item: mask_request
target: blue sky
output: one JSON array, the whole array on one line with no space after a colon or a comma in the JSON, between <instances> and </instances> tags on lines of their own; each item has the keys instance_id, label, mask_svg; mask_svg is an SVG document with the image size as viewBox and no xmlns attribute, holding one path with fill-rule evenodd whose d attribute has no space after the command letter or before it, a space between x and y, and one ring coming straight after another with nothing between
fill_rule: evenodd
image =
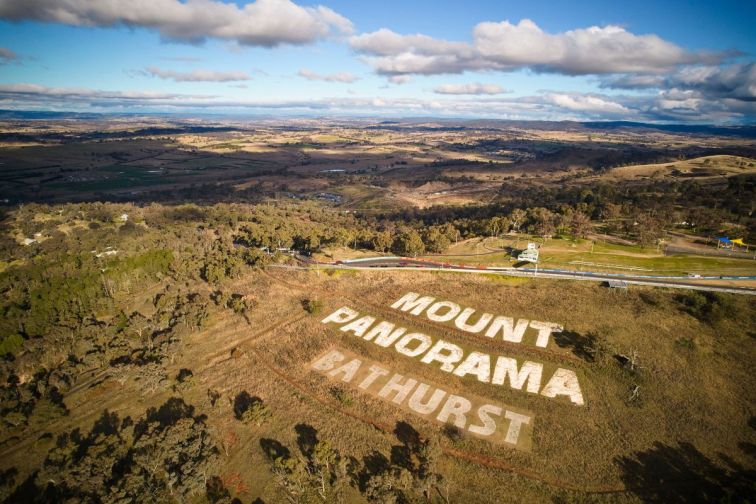
<instances>
[{"instance_id":1,"label":"blue sky","mask_svg":"<svg viewBox=\"0 0 756 504\"><path fill-rule=\"evenodd\" d=\"M396 1L354 1L292 2L288 0L227 1L217 0L110 0L0 0L0 108L138 112L158 111L328 115L478 117L512 119L639 120L669 122L753 123L756 115L756 38L751 25L756 16L756 2L636 1L632 2Z\"/></svg>"}]
</instances>

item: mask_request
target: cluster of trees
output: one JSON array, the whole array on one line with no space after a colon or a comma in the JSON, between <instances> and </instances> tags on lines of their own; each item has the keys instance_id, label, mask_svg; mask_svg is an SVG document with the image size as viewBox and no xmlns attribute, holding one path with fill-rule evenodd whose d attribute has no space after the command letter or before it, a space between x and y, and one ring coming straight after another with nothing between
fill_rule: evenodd
<instances>
[{"instance_id":1,"label":"cluster of trees","mask_svg":"<svg viewBox=\"0 0 756 504\"><path fill-rule=\"evenodd\" d=\"M398 422L394 433L401 444L392 447L390 460L380 452L375 451L365 457L362 463L352 457L342 454L326 440L319 440L316 429L306 424L296 425L298 451L294 452L276 440L264 438L260 440L260 445L270 461L272 471L281 494L292 504L307 502L348 502L351 494L358 492L370 502L378 504L395 504L421 500L428 502L437 494L448 503L450 484L441 473L438 466L442 451L439 441L435 437L423 439L413 427L404 422Z\"/></svg>"},{"instance_id":2,"label":"cluster of trees","mask_svg":"<svg viewBox=\"0 0 756 504\"><path fill-rule=\"evenodd\" d=\"M204 416L195 414L194 407L185 403L182 399L173 397L158 408L150 408L138 419L122 418L105 410L89 432L85 434L76 429L58 436L41 467L18 485L7 498L6 502L61 502L68 501L112 503L131 502L168 502L185 501L191 496L206 493L205 481L218 470L219 452L205 423Z\"/></svg>"},{"instance_id":3,"label":"cluster of trees","mask_svg":"<svg viewBox=\"0 0 756 504\"><path fill-rule=\"evenodd\" d=\"M3 220L0 246L8 262L0 277L0 441L21 434L28 428L39 426L68 413L62 399L83 372L105 368L118 379L137 377L145 391L163 390L170 384L163 363L185 335L202 328L216 311L227 310L246 318L252 304L242 296L217 290L213 297L195 284L206 282L218 285L245 267L242 252L235 249L227 235L225 242L195 220L212 217L199 208L153 206L146 208L123 205L83 204L52 207L29 205ZM20 231L40 233L39 242L24 248L12 238ZM230 224L225 218L217 226L227 228ZM125 224L120 217L124 212L131 217ZM156 228L144 224L148 218Z\"/></svg>"}]
</instances>

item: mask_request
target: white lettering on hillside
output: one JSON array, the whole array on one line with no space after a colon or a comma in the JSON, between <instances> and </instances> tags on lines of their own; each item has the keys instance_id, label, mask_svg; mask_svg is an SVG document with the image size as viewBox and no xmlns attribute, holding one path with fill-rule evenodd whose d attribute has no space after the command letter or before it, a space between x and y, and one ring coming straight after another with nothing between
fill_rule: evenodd
<instances>
[{"instance_id":1,"label":"white lettering on hillside","mask_svg":"<svg viewBox=\"0 0 756 504\"><path fill-rule=\"evenodd\" d=\"M543 387L544 369L543 364L531 361L519 361L513 357L502 355L495 356L475 351L467 353L460 346L442 339L435 340L426 334L415 332L407 333L407 329L386 321L377 322L373 316L363 315L348 307L342 307L322 320L323 324L334 323L340 325L340 330L385 348L393 347L396 352L410 358L420 357L420 362L431 365L438 365L441 370L462 378L472 374L480 382L503 386L552 399L565 398L575 405L583 406L585 401L578 377L574 371L557 367ZM520 342L525 331L529 326L537 331L536 346L546 346L551 333L561 328L557 325L545 322L520 320L515 323L511 318L499 316L495 318L483 316L471 327L479 332L484 331L480 320L492 320L486 333L489 338L500 332L505 341ZM450 320L447 315L460 312L458 305L447 302L435 303L432 297L421 297L415 293L409 293L392 305L403 311L420 314L425 309L431 310L434 317ZM462 312L465 318L461 325L465 326L472 312ZM339 372L346 377L351 367ZM451 411L448 415L462 415Z\"/></svg>"},{"instance_id":2,"label":"white lettering on hillside","mask_svg":"<svg viewBox=\"0 0 756 504\"><path fill-rule=\"evenodd\" d=\"M310 365L311 369L316 370L330 379L351 384L361 391L372 395L406 410L443 424L450 425L483 439L524 450L530 449L533 419L532 414L523 410L489 402L475 397L450 393L442 388L399 373L393 373L382 366L344 350L332 349L314 360Z\"/></svg>"},{"instance_id":3,"label":"white lettering on hillside","mask_svg":"<svg viewBox=\"0 0 756 504\"><path fill-rule=\"evenodd\" d=\"M409 292L392 304L392 308L418 316L425 312L425 316L431 321L441 323L453 321L456 327L463 331L475 334L485 331L485 337L494 338L500 335L504 341L521 344L528 328L533 329L537 332L534 344L538 347L544 348L548 346L552 334L563 330L562 325L534 320L520 319L515 322L513 318L501 315L495 316L489 313L481 313L476 322L469 322L477 310L468 307L463 309L456 303L449 301L436 301L436 297L422 296L418 293Z\"/></svg>"}]
</instances>

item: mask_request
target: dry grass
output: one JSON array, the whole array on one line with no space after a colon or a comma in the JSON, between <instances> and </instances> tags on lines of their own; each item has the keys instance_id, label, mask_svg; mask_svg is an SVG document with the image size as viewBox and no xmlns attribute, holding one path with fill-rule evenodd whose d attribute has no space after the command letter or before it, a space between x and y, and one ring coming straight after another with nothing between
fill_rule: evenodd
<instances>
[{"instance_id":1,"label":"dry grass","mask_svg":"<svg viewBox=\"0 0 756 504\"><path fill-rule=\"evenodd\" d=\"M624 295L590 284L560 281L518 279L512 282L464 275L439 275L423 272L352 272L341 274L273 270L244 277L230 287L234 292L253 295L258 304L250 314L250 325L232 314L216 319L212 327L186 338L167 368L170 377L183 367L194 371L193 385L181 393L205 415L216 438L223 441L223 476L234 482L235 493L245 502L260 497L267 502L280 500L260 446L260 438L274 439L295 450L297 424L308 424L341 451L361 461L375 450L387 456L397 441L390 430L397 421L406 420L424 435L441 434L438 426L377 399L346 390L348 402L334 397L328 380L306 368L306 364L333 344L348 349L400 372L445 386L451 391L478 396L535 412L532 453L520 452L473 438L441 441L446 448L475 457L475 463L452 455L443 458L442 469L451 482L452 502L536 502L558 495L569 500L585 494L559 488L610 489L618 491L606 496L592 495L593 500L636 501L636 495L623 491L629 478L616 462L649 449L656 441L671 446L687 441L712 461L724 456L747 468L753 464L741 447L756 444L749 422L754 415L751 393L756 383L750 368L754 358L753 340L746 332L754 323L753 301L745 297L729 298L737 315L714 326L700 322L679 309L675 292L634 288ZM543 362L546 376L557 366L573 369L578 373L587 404L581 407L502 387L459 378L321 324L322 316L343 305L456 343L465 348ZM435 324L388 308L399 296L411 290L497 314L558 322L581 338L593 333L605 342L610 351L594 363L584 359L572 345L552 345L544 351L495 341L480 341L448 324ZM104 408L133 416L175 394L167 389L145 397L133 381L106 381L66 397L72 414L47 429L54 434L77 426L88 427ZM273 418L259 427L245 425L233 418L232 399L242 391L261 398L271 409ZM33 442L33 437L24 445L3 454L4 464L30 468L39 464L49 446ZM612 355L638 352L641 368L637 376L622 368ZM304 297L320 299L325 305L320 315L306 315L300 303ZM631 405L627 402L632 385L640 384L640 402ZM222 398L213 408L206 391L218 391ZM369 425L377 420L388 433Z\"/></svg>"}]
</instances>

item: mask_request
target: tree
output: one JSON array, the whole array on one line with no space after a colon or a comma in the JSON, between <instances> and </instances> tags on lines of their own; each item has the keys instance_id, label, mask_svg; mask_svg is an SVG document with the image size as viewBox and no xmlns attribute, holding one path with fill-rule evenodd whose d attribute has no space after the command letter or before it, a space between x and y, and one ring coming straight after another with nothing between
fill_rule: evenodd
<instances>
[{"instance_id":1,"label":"tree","mask_svg":"<svg viewBox=\"0 0 756 504\"><path fill-rule=\"evenodd\" d=\"M344 493L350 482L347 459L343 457L327 441L317 440L315 436L312 444L299 441L301 455L292 455L287 448L272 440L262 440L261 445L265 443L270 444L272 448L268 453L272 463L271 469L275 477L277 483L288 502L293 503L317 501L327 503L344 502Z\"/></svg>"},{"instance_id":2,"label":"tree","mask_svg":"<svg viewBox=\"0 0 756 504\"><path fill-rule=\"evenodd\" d=\"M510 221L507 217L501 216L495 216L490 218L487 222L486 227L486 233L491 236L496 237L500 236L500 234L507 232L510 225Z\"/></svg>"},{"instance_id":3,"label":"tree","mask_svg":"<svg viewBox=\"0 0 756 504\"><path fill-rule=\"evenodd\" d=\"M303 309L307 312L311 314L317 314L322 310L323 304L321 300L313 298L307 298L301 301Z\"/></svg>"},{"instance_id":4,"label":"tree","mask_svg":"<svg viewBox=\"0 0 756 504\"><path fill-rule=\"evenodd\" d=\"M574 238L586 238L590 228L590 218L584 212L574 211L571 217L570 224L570 231Z\"/></svg>"},{"instance_id":5,"label":"tree","mask_svg":"<svg viewBox=\"0 0 756 504\"><path fill-rule=\"evenodd\" d=\"M429 228L425 235L424 243L428 251L434 253L443 253L451 244L450 240L447 237L438 227L434 226Z\"/></svg>"},{"instance_id":6,"label":"tree","mask_svg":"<svg viewBox=\"0 0 756 504\"><path fill-rule=\"evenodd\" d=\"M662 234L661 226L659 220L648 213L644 212L637 215L635 219L636 227L636 234L640 245L644 247L655 244Z\"/></svg>"},{"instance_id":7,"label":"tree","mask_svg":"<svg viewBox=\"0 0 756 504\"><path fill-rule=\"evenodd\" d=\"M529 209L528 216L532 230L536 234L544 238L544 239L552 236L556 229L556 216L549 210L545 208L539 207L537 208Z\"/></svg>"},{"instance_id":8,"label":"tree","mask_svg":"<svg viewBox=\"0 0 756 504\"><path fill-rule=\"evenodd\" d=\"M241 421L246 424L251 424L259 427L261 425L267 421L272 415L269 408L262 402L264 401L258 399L257 401L253 401L241 415Z\"/></svg>"},{"instance_id":9,"label":"tree","mask_svg":"<svg viewBox=\"0 0 756 504\"><path fill-rule=\"evenodd\" d=\"M415 257L424 252L425 246L419 233L413 229L408 229L404 231L395 239L393 247L397 254L407 256Z\"/></svg>"},{"instance_id":10,"label":"tree","mask_svg":"<svg viewBox=\"0 0 756 504\"><path fill-rule=\"evenodd\" d=\"M609 203L605 203L601 211L601 218L605 225L607 232L612 233L617 232L620 228L618 224L619 219L622 217L622 206L617 204Z\"/></svg>"},{"instance_id":11,"label":"tree","mask_svg":"<svg viewBox=\"0 0 756 504\"><path fill-rule=\"evenodd\" d=\"M368 481L366 487L365 495L369 502L379 504L394 504L400 501L400 497L404 501L404 492L411 488L412 484L412 475L407 469L393 467L371 477Z\"/></svg>"},{"instance_id":12,"label":"tree","mask_svg":"<svg viewBox=\"0 0 756 504\"><path fill-rule=\"evenodd\" d=\"M519 208L513 210L509 216L509 221L510 219L512 229L515 231L519 231L521 226L524 222L527 215L525 211Z\"/></svg>"},{"instance_id":13,"label":"tree","mask_svg":"<svg viewBox=\"0 0 756 504\"><path fill-rule=\"evenodd\" d=\"M443 478L438 471L438 461L443 450L435 436L420 442L416 449L417 466L415 472L415 487L422 493L426 500L430 500L432 490L440 484Z\"/></svg>"},{"instance_id":14,"label":"tree","mask_svg":"<svg viewBox=\"0 0 756 504\"><path fill-rule=\"evenodd\" d=\"M385 252L390 249L393 243L394 239L390 231L385 230L379 232L375 234L372 240L373 249L379 252Z\"/></svg>"},{"instance_id":15,"label":"tree","mask_svg":"<svg viewBox=\"0 0 756 504\"><path fill-rule=\"evenodd\" d=\"M205 491L205 481L216 468L218 451L209 435L202 416L193 416L194 408L177 398L171 398L158 409L150 408L136 424L129 418L120 420L117 414L104 411L87 435L82 436L77 429L59 437L55 447L50 450L41 470L36 474L35 485L55 502L71 500L112 504L129 501L171 502L177 499L185 501L191 496Z\"/></svg>"}]
</instances>

